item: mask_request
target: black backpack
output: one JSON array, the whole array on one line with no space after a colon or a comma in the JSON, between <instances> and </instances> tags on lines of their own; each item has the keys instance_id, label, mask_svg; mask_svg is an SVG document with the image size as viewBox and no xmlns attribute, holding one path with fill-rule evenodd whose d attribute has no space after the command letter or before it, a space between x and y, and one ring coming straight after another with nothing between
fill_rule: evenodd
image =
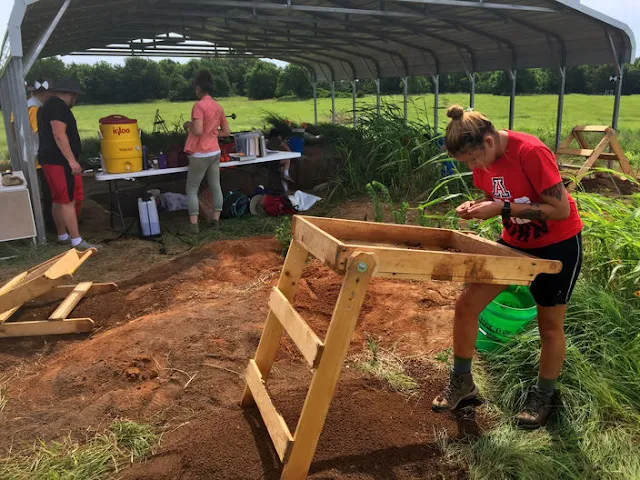
<instances>
[{"instance_id":1,"label":"black backpack","mask_svg":"<svg viewBox=\"0 0 640 480\"><path fill-rule=\"evenodd\" d=\"M239 218L248 214L249 210L250 201L249 197L240 190L236 190L227 193L224 197L222 210L221 214L221 218L227 219L232 218Z\"/></svg>"}]
</instances>

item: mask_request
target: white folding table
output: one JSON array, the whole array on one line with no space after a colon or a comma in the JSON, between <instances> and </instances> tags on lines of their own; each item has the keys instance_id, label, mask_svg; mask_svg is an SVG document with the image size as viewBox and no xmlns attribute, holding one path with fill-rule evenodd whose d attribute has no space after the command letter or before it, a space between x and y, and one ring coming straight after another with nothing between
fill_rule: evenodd
<instances>
[{"instance_id":1,"label":"white folding table","mask_svg":"<svg viewBox=\"0 0 640 480\"><path fill-rule=\"evenodd\" d=\"M95 177L97 181L107 181L109 184L109 191L112 203L114 198L118 212L113 212L110 208L110 220L111 228L113 228L113 218L114 214L120 217L122 224L123 233L126 229L117 186L117 180L135 181L137 179L188 172L188 166L172 168L143 170L138 172L111 174L104 172L97 173ZM248 160L221 162L219 168L225 168L293 159L301 157L301 154L296 152L273 152L269 151L266 156Z\"/></svg>"}]
</instances>

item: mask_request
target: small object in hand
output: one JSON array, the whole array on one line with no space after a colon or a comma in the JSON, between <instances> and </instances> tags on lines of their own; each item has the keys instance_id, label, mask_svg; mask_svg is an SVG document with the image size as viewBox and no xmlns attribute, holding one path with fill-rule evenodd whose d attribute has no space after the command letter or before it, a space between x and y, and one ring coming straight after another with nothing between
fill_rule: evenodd
<instances>
[{"instance_id":1,"label":"small object in hand","mask_svg":"<svg viewBox=\"0 0 640 480\"><path fill-rule=\"evenodd\" d=\"M19 177L15 175L8 173L10 174L3 174L2 177L2 185L6 187L17 186L21 185L25 182Z\"/></svg>"}]
</instances>

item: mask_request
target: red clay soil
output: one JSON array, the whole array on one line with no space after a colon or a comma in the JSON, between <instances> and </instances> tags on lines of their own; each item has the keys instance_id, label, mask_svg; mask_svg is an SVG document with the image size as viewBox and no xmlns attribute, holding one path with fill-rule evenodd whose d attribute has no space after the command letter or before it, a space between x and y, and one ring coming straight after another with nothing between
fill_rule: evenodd
<instances>
[{"instance_id":1,"label":"red clay soil","mask_svg":"<svg viewBox=\"0 0 640 480\"><path fill-rule=\"evenodd\" d=\"M72 316L93 318L98 328L92 335L0 340L0 382L8 387L8 401L0 416L0 455L32 444L35 439L52 440L70 433L82 439L88 431L100 430L118 417L152 424L165 433L156 454L147 461L122 472L125 479L279 479L279 463L262 422L254 409L243 410L237 405L244 385L240 376L257 345L266 314L269 291L276 281L283 261L272 238L216 242L121 284L118 292L84 299ZM368 335L377 339L381 345L413 359L410 373L421 383L420 397L408 400L347 364L342 375L310 473L310 479L395 479L466 478L466 472L445 462L434 443L435 432L444 431L453 436L461 435L468 425L452 416L432 414L429 401L446 383L446 370L431 361L435 354L450 345L452 307L460 285L441 282L372 281L351 347L352 355L362 351ZM310 371L286 338L268 384L275 402L293 431L311 378ZM325 332L342 279L316 261L309 262L295 303L300 313L320 335ZM18 319L42 318L55 308L55 304L23 310Z\"/></svg>"}]
</instances>

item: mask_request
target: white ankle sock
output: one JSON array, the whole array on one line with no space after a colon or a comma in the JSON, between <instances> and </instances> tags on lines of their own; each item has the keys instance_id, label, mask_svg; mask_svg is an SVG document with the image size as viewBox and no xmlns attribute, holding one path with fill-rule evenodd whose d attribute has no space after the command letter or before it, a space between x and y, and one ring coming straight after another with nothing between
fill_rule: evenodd
<instances>
[{"instance_id":1,"label":"white ankle sock","mask_svg":"<svg viewBox=\"0 0 640 480\"><path fill-rule=\"evenodd\" d=\"M82 242L82 238L80 237L76 238L72 238L71 241L72 246L75 247L81 243Z\"/></svg>"},{"instance_id":2,"label":"white ankle sock","mask_svg":"<svg viewBox=\"0 0 640 480\"><path fill-rule=\"evenodd\" d=\"M69 240L70 237L68 233L66 233L62 235L58 235L58 240L61 241L65 241Z\"/></svg>"}]
</instances>

